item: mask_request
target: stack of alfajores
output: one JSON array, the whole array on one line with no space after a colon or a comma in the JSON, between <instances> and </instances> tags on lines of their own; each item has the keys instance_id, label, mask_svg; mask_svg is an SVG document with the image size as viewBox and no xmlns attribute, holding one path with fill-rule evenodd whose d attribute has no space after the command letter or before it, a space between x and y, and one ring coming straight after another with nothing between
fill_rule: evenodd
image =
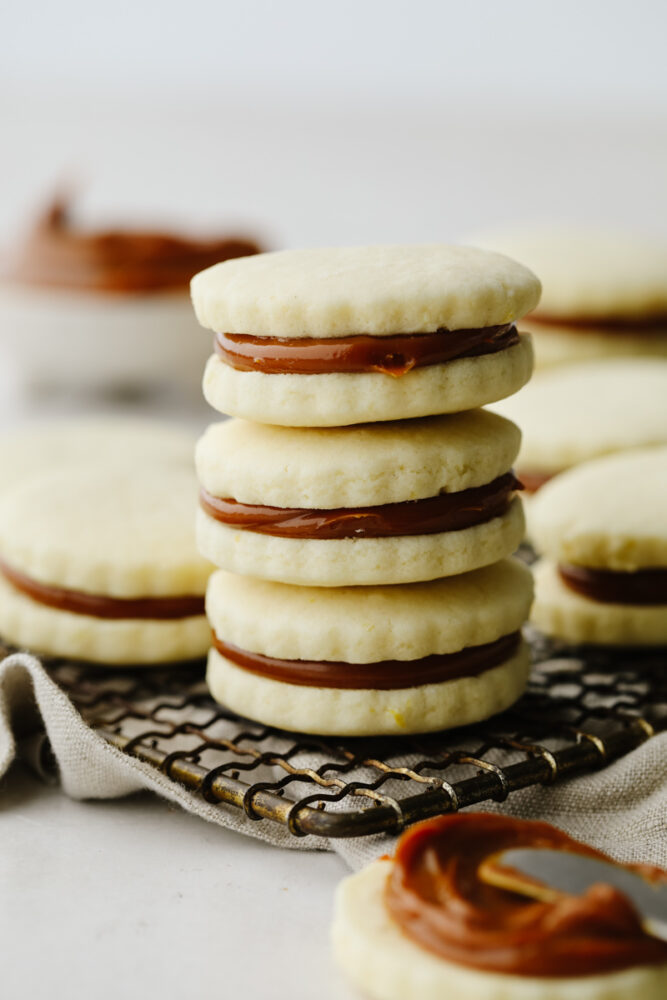
<instances>
[{"instance_id":1,"label":"stack of alfajores","mask_svg":"<svg viewBox=\"0 0 667 1000\"><path fill-rule=\"evenodd\" d=\"M213 634L207 678L213 697L241 714L264 723L317 734L370 735L426 732L476 721L506 708L524 691L529 655L520 631L533 597L530 572L509 557L522 539L524 520L512 467L521 439L516 425L479 407L517 391L533 370L531 342L513 325L539 301L540 284L530 271L504 256L471 248L431 245L344 248L277 252L222 263L196 275L191 287L199 323L215 331L215 349L204 374L204 395L214 408L235 418L211 425L196 447L201 499L197 529L200 552L220 568L208 584L207 611Z\"/></svg>"}]
</instances>

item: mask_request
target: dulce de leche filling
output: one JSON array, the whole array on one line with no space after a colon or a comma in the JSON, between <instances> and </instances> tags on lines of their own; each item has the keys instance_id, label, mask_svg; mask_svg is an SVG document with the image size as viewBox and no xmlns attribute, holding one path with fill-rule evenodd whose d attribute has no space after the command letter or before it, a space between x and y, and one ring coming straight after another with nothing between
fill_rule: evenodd
<instances>
[{"instance_id":1,"label":"dulce de leche filling","mask_svg":"<svg viewBox=\"0 0 667 1000\"><path fill-rule=\"evenodd\" d=\"M596 884L581 896L562 896L551 902L538 901L483 883L478 872L480 864L499 851L521 847L558 849L610 860L598 851L576 841L550 825L482 813L469 813L438 817L417 825L401 837L386 885L385 905L403 932L421 946L448 961L480 970L532 977L570 977L609 973L634 966L667 963L667 944L643 932L637 912L624 895L608 884ZM665 881L667 874L648 866L625 866L652 881Z\"/></svg>"},{"instance_id":2,"label":"dulce de leche filling","mask_svg":"<svg viewBox=\"0 0 667 1000\"><path fill-rule=\"evenodd\" d=\"M244 504L233 499L217 498L202 489L199 503L208 515L224 524L258 533L287 538L312 539L331 539L383 537L430 534L464 529L499 516L506 511L516 490L523 487L511 471L483 486L424 499L360 508L319 509L285 508Z\"/></svg>"},{"instance_id":3,"label":"dulce de leche filling","mask_svg":"<svg viewBox=\"0 0 667 1000\"><path fill-rule=\"evenodd\" d=\"M667 334L667 313L661 313L641 315L635 317L615 316L570 316L564 317L543 313L529 315L525 317L534 323L567 328L574 332L578 331L584 334L588 332L611 334L623 334L627 335L633 332L639 332L643 334Z\"/></svg>"},{"instance_id":4,"label":"dulce de leche filling","mask_svg":"<svg viewBox=\"0 0 667 1000\"><path fill-rule=\"evenodd\" d=\"M38 603L60 610L102 619L127 619L170 620L202 615L206 612L204 595L159 596L140 598L117 598L43 584L22 573L0 560L0 571L12 586Z\"/></svg>"},{"instance_id":5,"label":"dulce de leche filling","mask_svg":"<svg viewBox=\"0 0 667 1000\"><path fill-rule=\"evenodd\" d=\"M463 677L477 676L509 659L519 646L521 632L517 631L489 643L446 654L435 654L414 660L391 660L362 663L279 659L248 651L224 642L213 632L212 640L214 648L226 659L245 670L276 681L309 687L352 689L394 690L448 681Z\"/></svg>"},{"instance_id":6,"label":"dulce de leche filling","mask_svg":"<svg viewBox=\"0 0 667 1000\"><path fill-rule=\"evenodd\" d=\"M312 374L376 372L401 377L414 368L440 364L458 358L471 357L498 352L519 343L519 336L513 324L486 328L448 331L443 329L428 333L403 334L392 336L355 335L336 338L284 338L217 333L214 342L215 351L224 362L239 371L272 374Z\"/></svg>"},{"instance_id":7,"label":"dulce de leche filling","mask_svg":"<svg viewBox=\"0 0 667 1000\"><path fill-rule=\"evenodd\" d=\"M72 225L70 206L63 198L55 200L44 214L40 217L9 265L8 274L10 278L25 284L109 293L146 293L164 290L187 289L190 280L195 273L222 260L255 254L260 249L255 243L242 238L230 237L202 240L158 232L127 230L89 231Z\"/></svg>"},{"instance_id":8,"label":"dulce de leche filling","mask_svg":"<svg viewBox=\"0 0 667 1000\"><path fill-rule=\"evenodd\" d=\"M630 572L593 569L571 564L558 564L558 574L568 588L597 602L642 606L654 606L667 605L667 568L653 568Z\"/></svg>"}]
</instances>

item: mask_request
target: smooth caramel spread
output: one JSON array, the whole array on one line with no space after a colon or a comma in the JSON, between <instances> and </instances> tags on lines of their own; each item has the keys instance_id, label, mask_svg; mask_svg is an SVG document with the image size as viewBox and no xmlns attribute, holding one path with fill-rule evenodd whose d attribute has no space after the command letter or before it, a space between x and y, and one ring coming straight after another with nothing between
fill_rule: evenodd
<instances>
[{"instance_id":1,"label":"smooth caramel spread","mask_svg":"<svg viewBox=\"0 0 667 1000\"><path fill-rule=\"evenodd\" d=\"M654 568L629 572L593 569L571 564L559 564L558 571L561 578L567 587L586 597L599 602L641 606L652 606L667 605L667 568Z\"/></svg>"},{"instance_id":2,"label":"smooth caramel spread","mask_svg":"<svg viewBox=\"0 0 667 1000\"><path fill-rule=\"evenodd\" d=\"M599 883L580 896L562 896L554 902L540 902L484 883L477 872L482 861L499 851L520 847L560 849L610 861L605 855L571 838L548 824L483 813L461 813L422 822L401 836L386 886L385 899L389 912L405 934L427 950L457 964L483 970L523 976L570 977L607 973L635 966L667 963L667 944L643 932L637 912L627 898L612 886ZM629 869L653 881L667 881L667 873L654 868L628 865Z\"/></svg>"},{"instance_id":3,"label":"smooth caramel spread","mask_svg":"<svg viewBox=\"0 0 667 1000\"><path fill-rule=\"evenodd\" d=\"M483 486L424 499L360 508L317 509L287 508L243 504L233 499L216 498L203 489L200 494L200 503L205 512L214 519L233 527L278 537L308 539L334 539L418 535L459 530L485 522L504 513L511 502L514 491L523 487L511 471Z\"/></svg>"},{"instance_id":4,"label":"smooth caramel spread","mask_svg":"<svg viewBox=\"0 0 667 1000\"><path fill-rule=\"evenodd\" d=\"M261 250L254 242L235 237L201 240L158 232L126 230L88 231L74 226L70 218L71 210L67 201L59 197L37 221L8 267L7 276L20 283L85 291L112 293L146 293L169 290L187 290L190 280L195 273L222 260L255 254Z\"/></svg>"},{"instance_id":5,"label":"smooth caramel spread","mask_svg":"<svg viewBox=\"0 0 667 1000\"><path fill-rule=\"evenodd\" d=\"M56 609L103 619L128 619L169 620L201 615L205 614L205 600L203 595L158 596L142 598L117 598L44 584L29 577L0 560L0 571L12 586L37 602Z\"/></svg>"},{"instance_id":6,"label":"smooth caramel spread","mask_svg":"<svg viewBox=\"0 0 667 1000\"><path fill-rule=\"evenodd\" d=\"M552 326L572 328L573 331L579 330L584 333L589 332L596 332L628 334L634 331L644 333L667 333L667 314L640 315L635 317L615 316L562 317L541 313L530 315L526 318L532 322Z\"/></svg>"},{"instance_id":7,"label":"smooth caramel spread","mask_svg":"<svg viewBox=\"0 0 667 1000\"><path fill-rule=\"evenodd\" d=\"M454 653L433 655L414 660L392 660L367 663L291 660L269 657L248 651L224 642L213 632L212 642L215 648L223 657L245 670L278 681L301 686L344 689L394 690L447 681L463 677L476 676L508 660L518 648L521 635L517 631L486 644L467 648Z\"/></svg>"},{"instance_id":8,"label":"smooth caramel spread","mask_svg":"<svg viewBox=\"0 0 667 1000\"><path fill-rule=\"evenodd\" d=\"M272 374L310 374L378 372L398 378L414 368L439 364L458 358L478 356L500 351L519 343L519 335L512 324L487 328L449 331L443 328L433 332L387 336L358 335L335 338L282 338L221 333L216 334L214 345L216 353L226 363L239 371Z\"/></svg>"}]
</instances>

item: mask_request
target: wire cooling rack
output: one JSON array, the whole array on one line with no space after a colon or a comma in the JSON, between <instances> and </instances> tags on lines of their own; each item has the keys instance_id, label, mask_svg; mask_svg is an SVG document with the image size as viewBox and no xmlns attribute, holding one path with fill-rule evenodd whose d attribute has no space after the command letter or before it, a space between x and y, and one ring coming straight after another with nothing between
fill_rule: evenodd
<instances>
[{"instance_id":1,"label":"wire cooling rack","mask_svg":"<svg viewBox=\"0 0 667 1000\"><path fill-rule=\"evenodd\" d=\"M201 663L173 668L110 671L55 660L46 665L51 675L66 692L89 725L119 750L152 766L209 801L243 809L251 819L282 823L296 836L350 837L397 831L415 821L489 800L502 800L519 789L603 767L667 726L667 653L663 651L584 651L558 646L533 637L534 667L526 695L510 710L482 724L428 736L373 739L324 738L288 733L245 720L213 702L206 689Z\"/></svg>"}]
</instances>

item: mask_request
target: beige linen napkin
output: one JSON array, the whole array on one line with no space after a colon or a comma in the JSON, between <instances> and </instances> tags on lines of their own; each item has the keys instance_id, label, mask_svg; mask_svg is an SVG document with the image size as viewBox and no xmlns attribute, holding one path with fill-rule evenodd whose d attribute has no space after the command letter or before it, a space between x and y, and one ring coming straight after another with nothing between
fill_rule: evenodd
<instances>
[{"instance_id":1,"label":"beige linen napkin","mask_svg":"<svg viewBox=\"0 0 667 1000\"><path fill-rule=\"evenodd\" d=\"M295 838L282 826L268 820L252 821L241 811L229 806L212 804L169 779L149 765L122 753L88 727L67 697L34 656L17 652L0 661L0 778L17 754L16 731L20 729L33 699L56 760L63 791L76 799L121 797L148 788L203 819L285 848L335 850L353 870L392 850L395 838L387 836L348 839ZM575 837L585 840L620 860L651 863L667 868L667 732L651 739L633 752L600 771L552 786L533 787L511 794L505 803L483 803L480 809L551 822ZM325 761L313 753L299 764L317 767ZM413 761L408 757L399 762L409 766Z\"/></svg>"}]
</instances>

